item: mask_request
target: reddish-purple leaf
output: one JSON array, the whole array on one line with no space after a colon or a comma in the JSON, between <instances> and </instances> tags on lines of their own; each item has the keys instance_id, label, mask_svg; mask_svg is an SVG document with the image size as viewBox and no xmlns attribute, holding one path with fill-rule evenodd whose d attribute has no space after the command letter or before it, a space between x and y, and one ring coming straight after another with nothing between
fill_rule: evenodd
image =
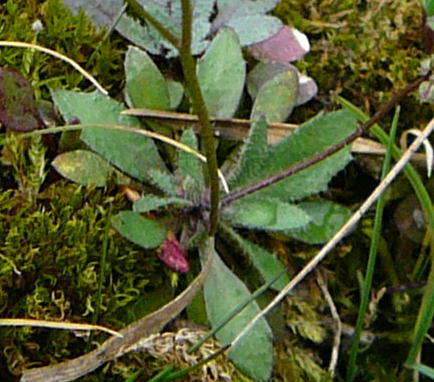
<instances>
[{"instance_id":1,"label":"reddish-purple leaf","mask_svg":"<svg viewBox=\"0 0 434 382\"><path fill-rule=\"evenodd\" d=\"M282 62L291 62L302 58L310 49L310 45L306 35L294 28L285 25L277 34L266 40L250 46L249 50L253 56L260 60Z\"/></svg>"},{"instance_id":2,"label":"reddish-purple leaf","mask_svg":"<svg viewBox=\"0 0 434 382\"><path fill-rule=\"evenodd\" d=\"M189 266L186 256L185 250L181 244L176 238L173 233L169 232L168 233L165 240L160 247L158 255L159 259L171 269L175 271L183 273L188 272Z\"/></svg>"},{"instance_id":3,"label":"reddish-purple leaf","mask_svg":"<svg viewBox=\"0 0 434 382\"><path fill-rule=\"evenodd\" d=\"M29 82L22 76L18 73L9 69L0 68L0 121L3 126L11 130L24 132L44 128L45 126L39 114L36 101L34 97L32 88Z\"/></svg>"}]
</instances>

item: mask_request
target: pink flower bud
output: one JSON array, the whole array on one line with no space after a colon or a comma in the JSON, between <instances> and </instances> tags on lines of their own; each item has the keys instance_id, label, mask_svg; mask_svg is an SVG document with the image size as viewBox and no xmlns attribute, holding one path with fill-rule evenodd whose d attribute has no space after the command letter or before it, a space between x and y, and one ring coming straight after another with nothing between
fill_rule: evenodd
<instances>
[{"instance_id":1,"label":"pink flower bud","mask_svg":"<svg viewBox=\"0 0 434 382\"><path fill-rule=\"evenodd\" d=\"M184 249L180 242L176 238L172 232L168 232L166 239L160 247L158 255L159 259L171 269L175 271L183 273L188 272L189 266Z\"/></svg>"}]
</instances>

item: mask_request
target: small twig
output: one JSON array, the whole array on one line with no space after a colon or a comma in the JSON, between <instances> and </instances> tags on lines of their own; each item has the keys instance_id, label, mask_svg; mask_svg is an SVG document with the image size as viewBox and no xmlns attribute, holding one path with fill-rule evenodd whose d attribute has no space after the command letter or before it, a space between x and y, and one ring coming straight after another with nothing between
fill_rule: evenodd
<instances>
[{"instance_id":1,"label":"small twig","mask_svg":"<svg viewBox=\"0 0 434 382\"><path fill-rule=\"evenodd\" d=\"M336 144L321 152L313 156L295 164L289 168L249 186L245 187L226 196L221 201L221 205L226 205L245 196L267 187L283 179L293 175L327 158L343 148L358 138L381 119L396 105L407 95L417 89L421 83L429 79L431 72L425 75L420 77L414 81L404 89L395 95L385 104L366 122L360 125L355 132Z\"/></svg>"},{"instance_id":2,"label":"small twig","mask_svg":"<svg viewBox=\"0 0 434 382\"><path fill-rule=\"evenodd\" d=\"M45 53L53 56L67 63L71 66L78 71L96 87L99 91L105 95L109 94L98 82L93 76L84 69L77 63L68 57L62 54L50 49L37 45L29 43L14 41L0 41L0 46L7 46L19 48L34 49Z\"/></svg>"},{"instance_id":3,"label":"small twig","mask_svg":"<svg viewBox=\"0 0 434 382\"><path fill-rule=\"evenodd\" d=\"M385 190L410 160L412 155L416 152L422 143L431 133L434 129L434 117L429 123L423 132L411 145L401 158L368 198L346 223L320 251L282 290L263 310L252 319L249 323L237 336L231 343L231 347L235 346L242 338L247 333L255 326L257 322L269 312L285 298L287 294L293 290L327 255L345 235L347 235L363 216L372 205Z\"/></svg>"},{"instance_id":4,"label":"small twig","mask_svg":"<svg viewBox=\"0 0 434 382\"><path fill-rule=\"evenodd\" d=\"M321 290L328 305L333 319L335 324L335 333L332 351L329 366L329 370L332 376L336 375L335 374L335 370L337 365L339 355L339 351L342 333L342 323L339 316L337 309L331 296L329 292L325 281L318 270L316 273L317 278L317 282Z\"/></svg>"}]
</instances>

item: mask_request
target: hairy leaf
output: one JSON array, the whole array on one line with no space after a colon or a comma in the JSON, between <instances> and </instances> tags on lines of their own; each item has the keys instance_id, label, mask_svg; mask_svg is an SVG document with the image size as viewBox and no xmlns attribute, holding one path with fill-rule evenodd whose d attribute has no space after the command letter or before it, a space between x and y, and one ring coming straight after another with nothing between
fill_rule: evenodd
<instances>
[{"instance_id":1,"label":"hairy leaf","mask_svg":"<svg viewBox=\"0 0 434 382\"><path fill-rule=\"evenodd\" d=\"M230 0L217 0L217 4L219 12L219 16L224 20L226 20L232 17L239 17L244 15L257 14L264 14L272 10L277 4L280 0L263 0L259 1L251 0L240 0L236 1Z\"/></svg>"},{"instance_id":2,"label":"hairy leaf","mask_svg":"<svg viewBox=\"0 0 434 382\"><path fill-rule=\"evenodd\" d=\"M82 131L81 138L86 144L110 162L133 177L143 181L149 180L148 172L152 169L157 169L162 172L166 171L164 164L153 141L147 137L130 132L93 128L87 128ZM97 92L89 93L81 93L62 90L52 92L53 99L66 122L77 117L83 124L113 124L140 127L139 122L136 118L119 114L124 109L121 104Z\"/></svg>"},{"instance_id":3,"label":"hairy leaf","mask_svg":"<svg viewBox=\"0 0 434 382\"><path fill-rule=\"evenodd\" d=\"M151 179L151 183L157 187L167 195L175 196L177 195L176 186L173 179L172 175L165 172L160 171L156 169L151 169L148 174Z\"/></svg>"},{"instance_id":4,"label":"hairy leaf","mask_svg":"<svg viewBox=\"0 0 434 382\"><path fill-rule=\"evenodd\" d=\"M306 212L312 220L306 226L285 232L290 236L310 244L319 244L328 241L343 225L347 221L351 214L351 211L345 207L326 200L315 200L315 201L299 203L297 206Z\"/></svg>"},{"instance_id":5,"label":"hairy leaf","mask_svg":"<svg viewBox=\"0 0 434 382\"><path fill-rule=\"evenodd\" d=\"M152 54L162 55L168 58L178 56L177 50L161 36L155 28L148 24L142 25L129 16L123 15L116 26L116 30L126 38L135 44L145 49ZM173 33L176 37L181 38L181 7L179 1L165 0L161 1L153 0L139 0L139 3L155 18ZM213 10L214 0L203 0L195 2L193 10L192 50L193 54L201 54L209 42L206 38L209 34L211 26L209 19Z\"/></svg>"},{"instance_id":6,"label":"hairy leaf","mask_svg":"<svg viewBox=\"0 0 434 382\"><path fill-rule=\"evenodd\" d=\"M291 113L297 100L298 88L298 78L297 71L289 67L288 70L280 73L275 76L260 87L253 106L250 119L254 120L258 119L261 115L265 115L267 122L281 122L287 119Z\"/></svg>"},{"instance_id":7,"label":"hairy leaf","mask_svg":"<svg viewBox=\"0 0 434 382\"><path fill-rule=\"evenodd\" d=\"M269 16L263 15L275 7L278 1L274 0L264 0L260 1L242 0L237 1L227 0L218 0L217 5L218 12L217 16L213 22L213 30L215 31L226 25L232 28L238 35L242 46L250 45L264 40L276 34L282 28L282 24L279 19Z\"/></svg>"},{"instance_id":8,"label":"hairy leaf","mask_svg":"<svg viewBox=\"0 0 434 382\"><path fill-rule=\"evenodd\" d=\"M125 60L126 84L126 97L129 101L131 107L167 110L170 106L170 99L166 81L157 67L147 53L137 48L129 46Z\"/></svg>"},{"instance_id":9,"label":"hairy leaf","mask_svg":"<svg viewBox=\"0 0 434 382\"><path fill-rule=\"evenodd\" d=\"M163 42L162 38L158 31L151 27L146 25L142 25L140 21L134 18L124 14L119 20L116 26L116 31L130 42L152 54L156 55L161 54L163 49L168 49L165 47L163 48L162 44L167 45L171 52L176 52L175 48L167 42Z\"/></svg>"},{"instance_id":10,"label":"hairy leaf","mask_svg":"<svg viewBox=\"0 0 434 382\"><path fill-rule=\"evenodd\" d=\"M159 197L154 195L145 195L133 203L133 210L141 213L150 211L173 204L182 205L187 205L191 203L187 200L183 199L174 197L168 198Z\"/></svg>"},{"instance_id":11,"label":"hairy leaf","mask_svg":"<svg viewBox=\"0 0 434 382\"><path fill-rule=\"evenodd\" d=\"M294 66L286 62L285 63L281 62L263 63L261 62L255 66L253 70L248 75L248 79L247 83L248 91L253 100L255 99L260 88L267 82L279 74L292 69L297 70ZM295 104L297 106L305 103L312 99L317 94L318 88L316 82L311 77L298 73L298 85L297 98Z\"/></svg>"},{"instance_id":12,"label":"hairy leaf","mask_svg":"<svg viewBox=\"0 0 434 382\"><path fill-rule=\"evenodd\" d=\"M166 81L167 88L169 93L170 103L170 110L174 110L178 107L181 102L184 95L184 90L183 86L180 82L172 80L170 80L170 79Z\"/></svg>"},{"instance_id":13,"label":"hairy leaf","mask_svg":"<svg viewBox=\"0 0 434 382\"><path fill-rule=\"evenodd\" d=\"M259 62L249 73L247 77L247 89L252 99L255 99L260 89L265 83L269 81L277 75L284 72L296 68L289 63L273 62L270 63L266 62Z\"/></svg>"},{"instance_id":14,"label":"hairy leaf","mask_svg":"<svg viewBox=\"0 0 434 382\"><path fill-rule=\"evenodd\" d=\"M235 225L245 227L279 231L305 226L310 220L309 216L302 210L296 206L283 202L278 199L266 198L268 199L257 199L253 197L246 197L233 203L225 209L225 213L228 219Z\"/></svg>"},{"instance_id":15,"label":"hairy leaf","mask_svg":"<svg viewBox=\"0 0 434 382\"><path fill-rule=\"evenodd\" d=\"M337 111L316 117L302 125L296 132L286 137L276 144L269 147L267 157L258 159L265 162L266 166L258 167L258 171L251 176L243 178L243 183L237 183L237 186L245 186L277 173L331 146L351 134L356 126L356 119L347 111ZM321 162L302 171L293 176L284 179L253 194L257 197L263 198L267 197L278 198L285 201L297 200L319 192L325 190L331 178L339 171L344 168L351 159L349 148L345 148Z\"/></svg>"},{"instance_id":16,"label":"hairy leaf","mask_svg":"<svg viewBox=\"0 0 434 382\"><path fill-rule=\"evenodd\" d=\"M177 172L182 179L182 186L183 190L190 199L197 199L202 193L204 189L204 184L202 164L198 158L190 154L183 151L179 151L178 156L178 167ZM188 129L183 132L181 139L181 142L194 149L198 149L198 144L196 136L193 130Z\"/></svg>"},{"instance_id":17,"label":"hairy leaf","mask_svg":"<svg viewBox=\"0 0 434 382\"><path fill-rule=\"evenodd\" d=\"M282 29L283 25L281 21L276 17L259 15L247 15L245 16L231 18L225 25L234 29L238 36L242 46L246 46L254 44L264 40L278 33Z\"/></svg>"},{"instance_id":18,"label":"hairy leaf","mask_svg":"<svg viewBox=\"0 0 434 382\"><path fill-rule=\"evenodd\" d=\"M110 27L113 23L122 8L122 1L116 0L106 0L102 1L98 0L62 0L64 4L71 9L74 13L78 13L80 9L85 11L88 16L98 25L104 27Z\"/></svg>"},{"instance_id":19,"label":"hairy leaf","mask_svg":"<svg viewBox=\"0 0 434 382\"><path fill-rule=\"evenodd\" d=\"M272 253L244 238L237 234L232 228L225 226L225 230L238 245L242 250L244 254L248 256L250 261L259 272L265 281L267 282L274 278L286 268L279 259ZM289 281L287 274L284 274L270 286L271 288L280 291Z\"/></svg>"},{"instance_id":20,"label":"hairy leaf","mask_svg":"<svg viewBox=\"0 0 434 382\"><path fill-rule=\"evenodd\" d=\"M166 231L157 221L146 218L140 215L139 213L131 211L121 211L121 212L113 216L111 222L115 229L123 236L134 243L144 248L150 249L155 248L162 244L166 237Z\"/></svg>"},{"instance_id":21,"label":"hairy leaf","mask_svg":"<svg viewBox=\"0 0 434 382\"><path fill-rule=\"evenodd\" d=\"M105 160L99 155L87 150L76 150L58 155L52 162L53 167L64 177L82 185L95 185L98 187L102 187L106 185L107 178L115 169Z\"/></svg>"},{"instance_id":22,"label":"hairy leaf","mask_svg":"<svg viewBox=\"0 0 434 382\"><path fill-rule=\"evenodd\" d=\"M268 153L267 136L267 124L264 117L252 123L247 140L241 150L240 156L233 171L233 175L230 180L230 187L233 188L240 184L245 184L249 179L253 178L262 167L265 166Z\"/></svg>"},{"instance_id":23,"label":"hairy leaf","mask_svg":"<svg viewBox=\"0 0 434 382\"><path fill-rule=\"evenodd\" d=\"M222 261L215 253L212 266L204 285L204 295L208 317L213 327L230 311L234 309L250 297L251 293L242 282ZM269 379L272 369L272 331L263 317L250 332L234 347L229 352L229 358L248 376L258 381L265 381ZM260 310L256 302L252 302L240 313L219 331L215 335L222 344L229 344L235 337ZM201 249L202 262L205 252L215 251L209 242L206 248Z\"/></svg>"},{"instance_id":24,"label":"hairy leaf","mask_svg":"<svg viewBox=\"0 0 434 382\"><path fill-rule=\"evenodd\" d=\"M244 85L245 77L245 64L237 36L232 30L225 28L220 31L208 48L205 54L199 61L197 67L197 72L198 78L208 110L211 116L223 119L228 119L233 117L238 106Z\"/></svg>"}]
</instances>

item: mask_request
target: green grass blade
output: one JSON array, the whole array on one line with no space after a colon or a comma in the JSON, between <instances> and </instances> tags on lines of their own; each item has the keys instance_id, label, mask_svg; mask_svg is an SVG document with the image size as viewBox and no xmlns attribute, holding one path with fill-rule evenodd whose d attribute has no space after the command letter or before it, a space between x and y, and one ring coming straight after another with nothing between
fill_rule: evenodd
<instances>
[{"instance_id":1,"label":"green grass blade","mask_svg":"<svg viewBox=\"0 0 434 382\"><path fill-rule=\"evenodd\" d=\"M169 365L148 381L149 382L154 382L167 381L167 377L175 368L175 366L173 365Z\"/></svg>"},{"instance_id":2,"label":"green grass blade","mask_svg":"<svg viewBox=\"0 0 434 382\"><path fill-rule=\"evenodd\" d=\"M384 193L378 199L370 249L366 272L361 293L361 301L358 314L354 337L351 345L346 380L348 382L352 382L356 375L357 369L356 362L360 341L360 337L363 327L364 320L368 306L370 293L378 250L379 241L381 235L383 212L385 204ZM390 168L392 145L395 139L399 116L400 107L398 107L395 112L392 124L385 157L382 170L382 180L386 176Z\"/></svg>"},{"instance_id":3,"label":"green grass blade","mask_svg":"<svg viewBox=\"0 0 434 382\"><path fill-rule=\"evenodd\" d=\"M425 290L415 327L414 335L411 348L406 363L409 365L413 365L421 348L426 333L431 323L434 312L434 268L432 263L428 283ZM405 167L404 171L413 188L427 219L428 229L434 233L434 209L429 195L420 177L414 168L409 164ZM366 121L369 117L358 108L345 99L338 97L338 101L355 115L362 121ZM383 144L387 144L387 135L378 125L374 125L370 130ZM398 159L402 153L397 146L393 144L392 151L393 159Z\"/></svg>"},{"instance_id":4,"label":"green grass blade","mask_svg":"<svg viewBox=\"0 0 434 382\"><path fill-rule=\"evenodd\" d=\"M432 368L426 365L422 364L417 364L410 366L410 368L421 373L422 374L429 377L429 378L434 379L434 368Z\"/></svg>"}]
</instances>

